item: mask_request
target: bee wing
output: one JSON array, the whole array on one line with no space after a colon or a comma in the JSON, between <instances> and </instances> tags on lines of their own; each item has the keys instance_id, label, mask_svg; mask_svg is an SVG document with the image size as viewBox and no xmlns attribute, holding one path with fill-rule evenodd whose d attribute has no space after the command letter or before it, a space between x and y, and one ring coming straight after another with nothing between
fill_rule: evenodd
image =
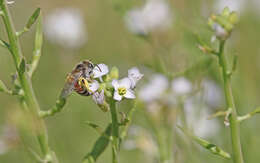
<instances>
[{"instance_id":1,"label":"bee wing","mask_svg":"<svg viewBox=\"0 0 260 163\"><path fill-rule=\"evenodd\" d=\"M67 77L65 84L60 95L61 98L67 98L74 90L74 84L77 80L79 77L79 75L77 74L75 75L69 74Z\"/></svg>"}]
</instances>

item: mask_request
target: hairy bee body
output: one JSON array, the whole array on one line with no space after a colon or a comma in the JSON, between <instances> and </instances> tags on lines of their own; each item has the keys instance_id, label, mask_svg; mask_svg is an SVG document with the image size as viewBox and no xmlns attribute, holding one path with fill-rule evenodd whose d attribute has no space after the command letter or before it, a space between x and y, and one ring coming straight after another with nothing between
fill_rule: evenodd
<instances>
[{"instance_id":1,"label":"hairy bee body","mask_svg":"<svg viewBox=\"0 0 260 163\"><path fill-rule=\"evenodd\" d=\"M83 82L91 81L93 79L91 79L93 74L94 64L90 61L88 60L84 60L76 65L72 72L68 74L66 80L65 85L62 91L61 96L62 98L66 98L74 91L81 95L86 96L92 95L91 94L91 92L81 85L79 84L79 80L81 79L85 79Z\"/></svg>"}]
</instances>

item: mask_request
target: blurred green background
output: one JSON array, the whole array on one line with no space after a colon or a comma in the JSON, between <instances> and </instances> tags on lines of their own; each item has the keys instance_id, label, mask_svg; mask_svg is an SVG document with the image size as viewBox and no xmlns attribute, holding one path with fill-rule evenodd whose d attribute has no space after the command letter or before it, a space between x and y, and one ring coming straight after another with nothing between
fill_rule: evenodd
<instances>
[{"instance_id":1,"label":"blurred green background","mask_svg":"<svg viewBox=\"0 0 260 163\"><path fill-rule=\"evenodd\" d=\"M128 68L135 66L145 70L148 64L156 69L153 53L157 53L165 62L167 70L173 73L182 72L188 67L204 58L214 58L202 53L197 47L198 43L195 34L209 42L212 33L207 26L207 17L216 10L216 4L218 0L169 0L173 20L170 28L161 32L153 32L150 37L157 43L153 47L142 37L134 35L125 26L125 10L119 7L126 6L126 10L135 6L140 6L144 2L125 0L108 0L104 1L82 0L69 1L65 0L44 0L40 1L26 0L18 0L9 6L17 29L22 29L29 17L38 6L42 9L44 20L55 8L73 8L79 10L84 20L87 40L80 47L70 48L61 46L50 41L44 37L43 53L37 70L33 77L33 86L41 108L47 110L53 105L63 86L66 74L71 71L75 64L84 59L90 59L96 63L106 63L109 67L116 66L120 69L120 76L126 76ZM241 115L251 111L260 104L260 89L259 85L260 79L260 31L260 3L255 0L250 0L239 7L240 21L227 44L227 52L231 59L233 54L238 55L238 67L233 78L233 87L236 104L238 111ZM61 163L80 163L85 154L89 152L98 135L95 131L83 123L87 121L93 121L105 128L110 119L109 113L103 113L90 98L73 94L62 112L46 119L51 147L56 153ZM241 139L246 163L258 163L260 159L259 151L260 141L260 117L256 116L241 124ZM0 93L0 126L2 127L9 122L9 118L20 109L17 98ZM16 71L10 54L4 48L0 48L0 78L11 88L11 78L10 74ZM0 155L0 163L26 163L31 162L28 155L22 146L20 146ZM193 82L203 76L210 77L221 85L222 81L218 72L217 62L213 62L209 66L194 71L189 77ZM217 163L222 162L229 162L202 149L193 151L193 158L186 157L186 162L200 163L205 162ZM221 130L212 140L227 151L231 151L229 129L223 125L223 119L219 118ZM122 149L120 155L120 162L126 163L137 162L148 162L141 151L137 150L129 151ZM20 40L24 54L29 60L32 54L34 34L35 28L23 35ZM104 163L111 162L111 151L109 147L97 162ZM141 111L136 111L134 123L142 123ZM1 20L0 37L6 39L6 34ZM120 108L124 111L132 106L120 104ZM164 50L155 51L155 47L159 47Z\"/></svg>"}]
</instances>

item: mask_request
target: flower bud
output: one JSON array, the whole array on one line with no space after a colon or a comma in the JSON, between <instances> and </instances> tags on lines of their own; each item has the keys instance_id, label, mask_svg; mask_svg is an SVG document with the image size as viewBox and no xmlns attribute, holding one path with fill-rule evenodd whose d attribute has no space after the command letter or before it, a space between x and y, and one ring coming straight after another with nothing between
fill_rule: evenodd
<instances>
[{"instance_id":1,"label":"flower bud","mask_svg":"<svg viewBox=\"0 0 260 163\"><path fill-rule=\"evenodd\" d=\"M119 71L117 67L112 67L112 68L109 75L110 75L111 79L118 79L119 77Z\"/></svg>"},{"instance_id":2,"label":"flower bud","mask_svg":"<svg viewBox=\"0 0 260 163\"><path fill-rule=\"evenodd\" d=\"M225 7L222 12L221 15L222 16L226 18L228 18L228 17L230 13L230 11L228 7Z\"/></svg>"},{"instance_id":3,"label":"flower bud","mask_svg":"<svg viewBox=\"0 0 260 163\"><path fill-rule=\"evenodd\" d=\"M239 20L238 15L236 12L232 12L229 16L229 22L232 24L237 24Z\"/></svg>"}]
</instances>

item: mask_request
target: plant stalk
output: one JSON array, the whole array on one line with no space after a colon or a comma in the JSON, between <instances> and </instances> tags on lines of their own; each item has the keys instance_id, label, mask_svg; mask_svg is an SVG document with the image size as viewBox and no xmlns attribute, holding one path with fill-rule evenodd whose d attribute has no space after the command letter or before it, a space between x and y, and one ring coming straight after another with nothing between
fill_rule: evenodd
<instances>
[{"instance_id":1,"label":"plant stalk","mask_svg":"<svg viewBox=\"0 0 260 163\"><path fill-rule=\"evenodd\" d=\"M231 132L231 137L233 154L233 162L236 163L244 163L243 158L240 140L240 126L238 121L237 120L237 112L235 107L234 100L232 93L231 81L231 77L232 76L228 75L228 65L226 57L224 53L224 49L225 41L220 41L218 57L219 57L219 64L222 70L222 75L224 83L224 87L225 97L228 108L229 110L231 107L231 113L229 117L230 128Z\"/></svg>"},{"instance_id":2,"label":"plant stalk","mask_svg":"<svg viewBox=\"0 0 260 163\"><path fill-rule=\"evenodd\" d=\"M10 14L5 0L3 0L0 6L1 9L3 14L1 15L5 26L8 37L11 50L11 52L15 65L16 69L18 73L18 78L22 88L24 92L24 98L25 102L28 107L30 112L34 117L34 125L37 139L40 145L40 148L45 158L46 158L46 156L50 157L52 155L50 149L48 145L48 139L46 127L44 121L37 115L40 110L39 106L32 87L31 81L27 73L25 71L24 73L19 71L19 66L23 58L23 56L20 45Z\"/></svg>"},{"instance_id":3,"label":"plant stalk","mask_svg":"<svg viewBox=\"0 0 260 163\"><path fill-rule=\"evenodd\" d=\"M112 155L113 163L118 163L118 159L119 143L119 125L117 115L116 102L113 100L111 100L110 104L110 108L112 123Z\"/></svg>"}]
</instances>

